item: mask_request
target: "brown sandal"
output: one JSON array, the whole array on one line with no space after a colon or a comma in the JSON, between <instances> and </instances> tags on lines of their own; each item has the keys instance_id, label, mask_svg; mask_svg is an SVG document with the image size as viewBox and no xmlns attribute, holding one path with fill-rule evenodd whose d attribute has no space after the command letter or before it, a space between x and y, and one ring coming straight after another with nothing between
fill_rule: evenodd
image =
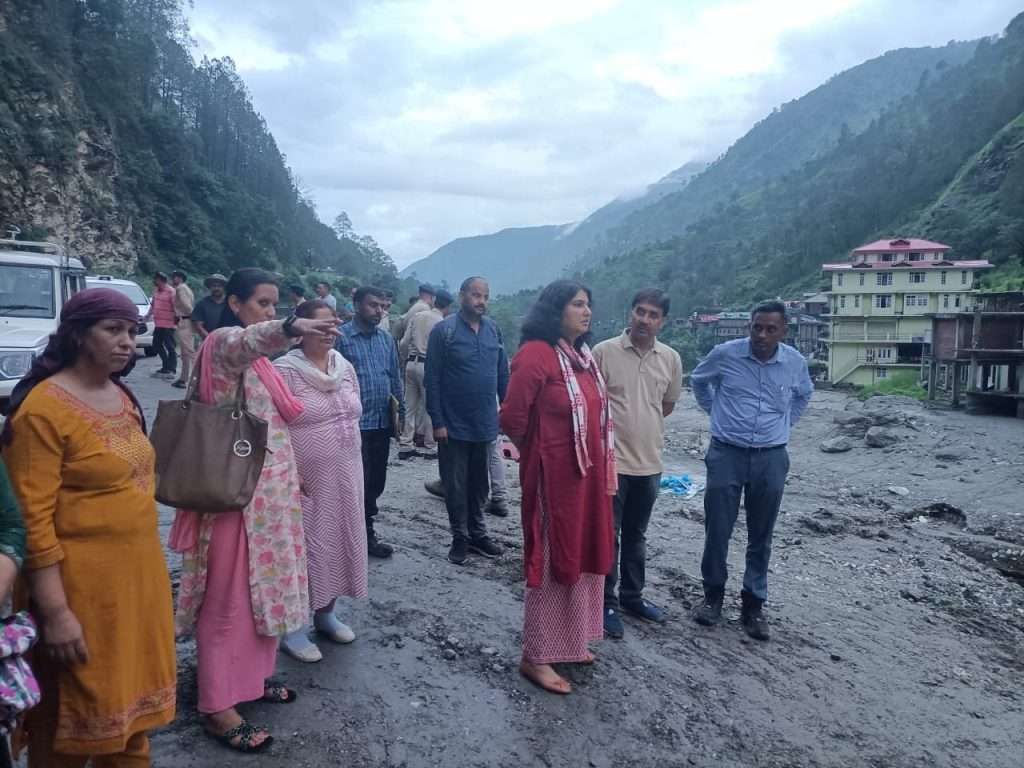
<instances>
[{"instance_id":1,"label":"brown sandal","mask_svg":"<svg viewBox=\"0 0 1024 768\"><path fill-rule=\"evenodd\" d=\"M537 671L537 666L522 660L519 667L519 671L522 676L542 689L555 694L564 695L570 694L572 690L570 683L566 680L556 673L554 679L548 678L544 676Z\"/></svg>"}]
</instances>

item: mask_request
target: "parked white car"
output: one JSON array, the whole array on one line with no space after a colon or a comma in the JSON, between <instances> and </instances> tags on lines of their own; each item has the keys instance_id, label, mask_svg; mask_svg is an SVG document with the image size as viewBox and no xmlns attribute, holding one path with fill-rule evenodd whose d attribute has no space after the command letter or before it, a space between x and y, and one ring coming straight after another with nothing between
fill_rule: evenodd
<instances>
[{"instance_id":1,"label":"parked white car","mask_svg":"<svg viewBox=\"0 0 1024 768\"><path fill-rule=\"evenodd\" d=\"M138 307L140 318L145 318L150 309L150 299L140 285L134 281L116 278L106 275L99 275L86 277L88 288L106 287L119 291L135 303ZM141 321L136 338L136 350L144 353L148 358L156 355L156 349L153 344L154 321Z\"/></svg>"},{"instance_id":2,"label":"parked white car","mask_svg":"<svg viewBox=\"0 0 1024 768\"><path fill-rule=\"evenodd\" d=\"M50 243L0 239L0 409L4 410L15 385L29 370L35 358L43 352L50 336L58 328L60 309L71 296L86 287L86 270L81 261L66 254L60 246Z\"/></svg>"}]
</instances>

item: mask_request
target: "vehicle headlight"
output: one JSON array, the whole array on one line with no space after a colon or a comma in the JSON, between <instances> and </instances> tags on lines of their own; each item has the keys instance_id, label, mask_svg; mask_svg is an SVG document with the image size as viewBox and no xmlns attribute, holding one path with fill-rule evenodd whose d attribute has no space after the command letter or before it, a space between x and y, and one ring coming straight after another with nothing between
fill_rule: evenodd
<instances>
[{"instance_id":1,"label":"vehicle headlight","mask_svg":"<svg viewBox=\"0 0 1024 768\"><path fill-rule=\"evenodd\" d=\"M30 369L36 354L33 350L19 350L17 351L0 351L0 378L9 380L12 379L20 379L26 375Z\"/></svg>"}]
</instances>

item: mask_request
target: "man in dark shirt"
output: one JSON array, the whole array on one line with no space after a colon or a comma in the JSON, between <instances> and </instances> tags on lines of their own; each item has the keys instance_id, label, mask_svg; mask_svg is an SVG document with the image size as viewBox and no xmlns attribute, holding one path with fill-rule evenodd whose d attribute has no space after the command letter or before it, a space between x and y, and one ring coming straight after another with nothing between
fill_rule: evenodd
<instances>
[{"instance_id":1,"label":"man in dark shirt","mask_svg":"<svg viewBox=\"0 0 1024 768\"><path fill-rule=\"evenodd\" d=\"M498 432L497 402L504 398L509 380L509 365L497 324L485 315L489 298L488 284L482 277L470 277L460 287L460 311L438 323L430 333L424 377L428 412L438 446L440 470L453 539L448 558L455 564L463 565L470 550L489 558L502 554L503 548L488 538L483 518L483 510L489 491L488 457Z\"/></svg>"},{"instance_id":2,"label":"man in dark shirt","mask_svg":"<svg viewBox=\"0 0 1024 768\"><path fill-rule=\"evenodd\" d=\"M205 280L204 285L209 290L209 295L200 300L194 307L191 317L194 329L203 340L213 331L219 327L225 304L225 289L227 280L222 274L213 274Z\"/></svg>"},{"instance_id":3,"label":"man in dark shirt","mask_svg":"<svg viewBox=\"0 0 1024 768\"><path fill-rule=\"evenodd\" d=\"M374 519L378 512L378 499L386 488L387 470L391 439L400 437L394 431L391 409L393 401L397 403L400 422L404 417L404 394L399 372L397 346L392 336L380 329L380 323L388 301L385 290L372 286L362 286L354 294L355 315L352 321L342 325L336 348L355 368L360 388L362 411L360 423L364 484L364 508L369 556L380 558L391 557L393 550L391 546L378 540L374 526Z\"/></svg>"}]
</instances>

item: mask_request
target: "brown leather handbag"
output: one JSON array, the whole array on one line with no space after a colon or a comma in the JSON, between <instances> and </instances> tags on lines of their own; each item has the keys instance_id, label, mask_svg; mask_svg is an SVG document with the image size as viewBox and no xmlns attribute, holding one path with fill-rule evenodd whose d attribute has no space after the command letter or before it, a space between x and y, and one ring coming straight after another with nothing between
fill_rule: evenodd
<instances>
[{"instance_id":1,"label":"brown leather handbag","mask_svg":"<svg viewBox=\"0 0 1024 768\"><path fill-rule=\"evenodd\" d=\"M246 405L244 375L240 378L235 402L228 406L209 405L198 401L199 364L184 400L160 401L150 436L156 455L156 499L162 504L181 509L210 513L239 510L248 505L254 494L266 458L268 426L266 421L248 412Z\"/></svg>"}]
</instances>

